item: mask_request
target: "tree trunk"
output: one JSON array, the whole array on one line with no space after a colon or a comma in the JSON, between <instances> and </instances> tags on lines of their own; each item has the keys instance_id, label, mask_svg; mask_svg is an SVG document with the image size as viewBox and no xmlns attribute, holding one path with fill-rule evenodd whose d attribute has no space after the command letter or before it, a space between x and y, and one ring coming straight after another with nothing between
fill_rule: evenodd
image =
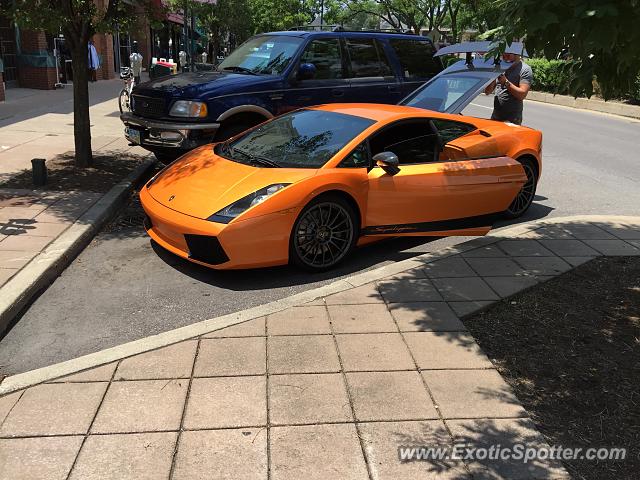
<instances>
[{"instance_id":1,"label":"tree trunk","mask_svg":"<svg viewBox=\"0 0 640 480\"><path fill-rule=\"evenodd\" d=\"M91 143L89 104L88 79L88 47L86 42L80 42L71 49L73 70L74 122L75 160L76 167L82 168L91 166L93 162Z\"/></svg>"}]
</instances>

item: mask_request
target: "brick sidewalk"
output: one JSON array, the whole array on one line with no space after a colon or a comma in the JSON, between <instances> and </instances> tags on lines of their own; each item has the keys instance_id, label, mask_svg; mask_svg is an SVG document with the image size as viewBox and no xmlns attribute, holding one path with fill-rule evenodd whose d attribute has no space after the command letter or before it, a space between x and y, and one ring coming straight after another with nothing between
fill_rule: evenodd
<instances>
[{"instance_id":1,"label":"brick sidewalk","mask_svg":"<svg viewBox=\"0 0 640 480\"><path fill-rule=\"evenodd\" d=\"M103 195L95 192L56 192L37 190L22 190L0 188L0 288L20 270L91 207ZM36 158L50 159L74 151L72 87L63 90L45 91L18 89L22 96L14 101L9 100L3 104L3 116L0 120L0 183L25 169L31 169L31 159ZM123 134L123 126L119 119L119 112L117 96L122 85L122 81L114 80L90 85L93 154L119 155L132 153L146 157L149 153L138 147L130 147Z\"/></svg>"},{"instance_id":2,"label":"brick sidewalk","mask_svg":"<svg viewBox=\"0 0 640 480\"><path fill-rule=\"evenodd\" d=\"M89 478L148 479L226 478L231 479L381 479L566 478L566 473L558 463L539 460L525 463L492 460L400 463L398 446L435 446L464 441L476 446L509 445L545 446L545 442L509 388L458 318L600 255L640 255L640 220L626 223L571 222L538 228L515 239L487 237L474 249L459 248L458 253L411 270L276 313L0 397L0 478L85 479Z\"/></svg>"},{"instance_id":3,"label":"brick sidewalk","mask_svg":"<svg viewBox=\"0 0 640 480\"><path fill-rule=\"evenodd\" d=\"M11 278L71 225L103 195L99 193L89 192L40 192L28 190L0 189L0 288Z\"/></svg>"}]
</instances>

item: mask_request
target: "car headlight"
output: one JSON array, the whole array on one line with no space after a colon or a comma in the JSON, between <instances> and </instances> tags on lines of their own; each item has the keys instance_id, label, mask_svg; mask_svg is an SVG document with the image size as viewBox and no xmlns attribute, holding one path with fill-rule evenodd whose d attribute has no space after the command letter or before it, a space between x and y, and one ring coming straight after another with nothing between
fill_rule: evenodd
<instances>
[{"instance_id":1,"label":"car headlight","mask_svg":"<svg viewBox=\"0 0 640 480\"><path fill-rule=\"evenodd\" d=\"M208 220L220 223L228 223L248 209L263 202L272 195L289 185L288 183L282 183L278 184L273 184L263 188L244 197L231 204L209 217Z\"/></svg>"},{"instance_id":2,"label":"car headlight","mask_svg":"<svg viewBox=\"0 0 640 480\"><path fill-rule=\"evenodd\" d=\"M169 113L170 116L180 117L195 118L203 118L207 116L207 108L206 104L202 102L195 101L177 100L173 105Z\"/></svg>"}]
</instances>

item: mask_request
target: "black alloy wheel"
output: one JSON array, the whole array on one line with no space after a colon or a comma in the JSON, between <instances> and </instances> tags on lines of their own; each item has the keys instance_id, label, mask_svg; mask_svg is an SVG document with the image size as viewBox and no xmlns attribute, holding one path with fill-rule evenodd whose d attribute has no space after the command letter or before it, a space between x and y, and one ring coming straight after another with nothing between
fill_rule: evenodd
<instances>
[{"instance_id":1,"label":"black alloy wheel","mask_svg":"<svg viewBox=\"0 0 640 480\"><path fill-rule=\"evenodd\" d=\"M520 160L527 177L527 180L509 207L504 213L507 218L515 219L524 214L530 206L535 196L537 184L537 175L533 163L529 160Z\"/></svg>"},{"instance_id":2,"label":"black alloy wheel","mask_svg":"<svg viewBox=\"0 0 640 480\"><path fill-rule=\"evenodd\" d=\"M320 198L306 206L294 224L291 241L291 259L297 265L312 271L324 271L333 267L343 260L353 247L357 238L356 234L357 228L355 220L356 216L351 206L340 197L327 197Z\"/></svg>"}]
</instances>

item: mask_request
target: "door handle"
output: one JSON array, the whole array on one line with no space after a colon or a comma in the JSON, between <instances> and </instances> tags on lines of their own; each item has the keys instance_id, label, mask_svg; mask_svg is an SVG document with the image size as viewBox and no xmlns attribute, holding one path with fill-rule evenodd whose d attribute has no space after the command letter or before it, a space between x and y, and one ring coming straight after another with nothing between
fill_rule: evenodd
<instances>
[{"instance_id":1,"label":"door handle","mask_svg":"<svg viewBox=\"0 0 640 480\"><path fill-rule=\"evenodd\" d=\"M391 93L399 93L400 91L399 87L396 85L389 85L388 87L388 91Z\"/></svg>"},{"instance_id":2,"label":"door handle","mask_svg":"<svg viewBox=\"0 0 640 480\"><path fill-rule=\"evenodd\" d=\"M333 96L337 97L341 97L344 96L344 90L342 89L333 89L332 92Z\"/></svg>"}]
</instances>

